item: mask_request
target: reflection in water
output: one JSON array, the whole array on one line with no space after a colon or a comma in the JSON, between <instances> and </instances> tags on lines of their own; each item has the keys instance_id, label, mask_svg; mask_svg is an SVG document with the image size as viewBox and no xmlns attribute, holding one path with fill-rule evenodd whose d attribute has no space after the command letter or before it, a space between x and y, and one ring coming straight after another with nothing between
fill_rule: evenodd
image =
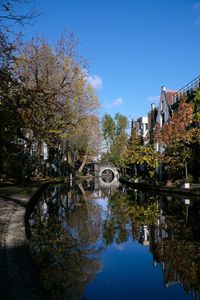
<instances>
[{"instance_id":1,"label":"reflection in water","mask_svg":"<svg viewBox=\"0 0 200 300\"><path fill-rule=\"evenodd\" d=\"M41 279L44 285L49 292L52 298L57 299L63 299L64 296L67 299L81 299L82 291L85 283L91 281L96 273L100 270L101 266L100 262L98 258L102 245L98 240L100 235L101 221L101 207L94 202L90 201L85 201L83 196L77 193L76 189L68 191L64 186L56 186L47 189L41 198L34 210L30 216L29 222L31 229L31 237L30 244L34 258L39 266Z\"/></svg>"},{"instance_id":2,"label":"reflection in water","mask_svg":"<svg viewBox=\"0 0 200 300\"><path fill-rule=\"evenodd\" d=\"M113 181L115 175L114 174L112 171L113 170L108 169L106 169L102 172L101 177L103 181L103 182L110 183Z\"/></svg>"},{"instance_id":3,"label":"reflection in water","mask_svg":"<svg viewBox=\"0 0 200 300\"><path fill-rule=\"evenodd\" d=\"M122 294L114 295L113 290L119 291L115 285L104 283L104 278L109 271L109 283L115 274L109 266L116 255L116 249L122 256L127 246L140 244L148 247L153 257L153 266L160 265L162 271L165 288L175 283L180 284L187 293L177 296L178 291L171 289L171 299L188 299L190 293L195 299L200 299L200 238L199 234L200 224L199 220L200 206L199 202L186 199L182 199L143 194L136 191L127 191L123 188L107 188L99 189L99 182L87 182L79 183L69 191L65 186L51 186L42 194L30 216L28 225L31 232L30 247L39 270L41 280L48 291L52 299L87 299L103 299L133 299L133 293L137 295L137 289L140 284L136 277L129 287L125 288L129 278L124 277L119 280ZM158 283L156 288L157 299L168 299L167 289L163 289ZM127 264L134 260L134 251L126 256ZM149 281L157 273L152 269ZM126 270L127 276L135 270ZM117 266L120 258L114 262ZM146 299L140 293L140 299ZM104 289L107 295L102 294ZM106 289L110 285L110 290Z\"/></svg>"}]
</instances>

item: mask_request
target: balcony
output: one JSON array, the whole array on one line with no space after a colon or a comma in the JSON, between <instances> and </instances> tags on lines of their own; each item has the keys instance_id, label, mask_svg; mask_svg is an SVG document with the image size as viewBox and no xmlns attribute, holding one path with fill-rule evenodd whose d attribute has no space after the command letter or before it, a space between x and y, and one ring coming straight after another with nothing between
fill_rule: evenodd
<instances>
[{"instance_id":1,"label":"balcony","mask_svg":"<svg viewBox=\"0 0 200 300\"><path fill-rule=\"evenodd\" d=\"M200 76L199 76L185 86L175 93L173 97L173 104L177 103L178 102L182 99L189 99L193 93L194 92L199 88L200 88Z\"/></svg>"}]
</instances>

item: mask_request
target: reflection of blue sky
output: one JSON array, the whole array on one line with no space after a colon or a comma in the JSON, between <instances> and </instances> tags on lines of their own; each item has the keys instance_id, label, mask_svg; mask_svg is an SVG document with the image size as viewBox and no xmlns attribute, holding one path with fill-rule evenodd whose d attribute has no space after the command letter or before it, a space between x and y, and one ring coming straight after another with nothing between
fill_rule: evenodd
<instances>
[{"instance_id":1,"label":"reflection of blue sky","mask_svg":"<svg viewBox=\"0 0 200 300\"><path fill-rule=\"evenodd\" d=\"M120 251L123 251L124 249L124 244L114 244L115 248Z\"/></svg>"},{"instance_id":2,"label":"reflection of blue sky","mask_svg":"<svg viewBox=\"0 0 200 300\"><path fill-rule=\"evenodd\" d=\"M168 288L164 288L162 271L159 264L155 269L153 266L152 254L149 252L149 248L142 245L129 239L128 241L122 244L113 244L105 249L102 255L102 270L96 276L93 282L86 287L85 291L85 295L88 300L100 300L105 299L126 300L130 299L145 300L149 299L158 300L167 300L171 299L174 300L178 299L183 300L191 299L191 296L185 293L180 285L176 284Z\"/></svg>"},{"instance_id":3,"label":"reflection of blue sky","mask_svg":"<svg viewBox=\"0 0 200 300\"><path fill-rule=\"evenodd\" d=\"M164 286L162 269L159 263L155 267L153 261L153 257L148 245L146 247L137 241L132 239L131 234L131 224L127 224L126 227L129 233L129 237L128 241L118 244L115 242L109 246L103 245L104 249L101 255L101 260L102 268L100 272L98 272L93 282L88 285L85 290L85 295L88 300L92 299L96 300L109 299L117 299L122 300L135 299L144 300L149 299L158 300L162 299L167 300L171 299L174 300L178 299L183 300L191 299L190 295L184 292L183 288L177 283L167 288ZM109 200L106 198L99 198L95 199L96 203L102 207L102 217L105 221L106 218Z\"/></svg>"},{"instance_id":4,"label":"reflection of blue sky","mask_svg":"<svg viewBox=\"0 0 200 300\"><path fill-rule=\"evenodd\" d=\"M102 220L105 220L107 212L108 202L108 198L106 197L104 198L99 198L95 199L96 203L100 206L101 206L102 212Z\"/></svg>"},{"instance_id":5,"label":"reflection of blue sky","mask_svg":"<svg viewBox=\"0 0 200 300\"><path fill-rule=\"evenodd\" d=\"M127 216L121 218L121 206L117 207L117 213L115 210L115 198L113 198L110 204L108 199L102 191L101 195L97 192L95 198L93 193L88 190L85 198L76 198L81 202L73 202L73 198L69 197L71 203L67 203L66 198L61 195L62 189L58 191L57 199L59 206L55 205L52 206L52 202L48 198L48 202L41 201L42 213L48 214L47 206L59 208L59 217L63 227L70 231L72 238L78 240L81 235L78 229L83 228L79 225L84 225L84 233L87 234L85 241L89 238L96 232L96 238L90 242L90 238L87 246L94 250L87 257L100 262L100 267L95 272L96 275L93 281L86 285L84 294L88 300L95 299L95 300L102 299L118 299L122 300L135 299L143 300L149 299L158 300L156 299L188 300L192 297L184 292L184 288L174 280L172 285L170 280L175 278L167 278L168 288L165 288L164 283L169 270L173 269L171 262L164 261L167 267L163 268L159 263L155 264L152 253L157 253L153 251L154 242L158 242L167 237L167 232L163 231L161 237L159 230L139 222L138 226L134 231L134 223L132 218ZM111 222L111 239L106 240L104 235L105 233L104 226L107 220ZM76 203L78 206L78 212L81 212L82 201L85 201L84 211L87 215L81 220L81 214L76 214ZM71 210L77 222L68 223L68 214ZM163 214L159 216L160 225L165 225L165 220L161 218ZM35 253L39 252L40 248L39 244L35 244ZM29 221L30 225L35 225L33 215ZM106 241L112 242L112 234L114 234L114 242L106 246ZM182 199L181 203L185 206L184 202L188 203L188 199ZM151 240L152 229L155 235ZM132 235L139 240L134 241ZM138 199L144 201L144 199L138 196ZM117 237L122 233L122 239ZM123 196L120 201L126 200ZM160 204L162 208L163 202L161 200ZM148 246L151 245L151 252ZM123 243L117 243L123 240ZM57 208L54 212L58 212ZM125 239L123 235L125 231Z\"/></svg>"}]
</instances>

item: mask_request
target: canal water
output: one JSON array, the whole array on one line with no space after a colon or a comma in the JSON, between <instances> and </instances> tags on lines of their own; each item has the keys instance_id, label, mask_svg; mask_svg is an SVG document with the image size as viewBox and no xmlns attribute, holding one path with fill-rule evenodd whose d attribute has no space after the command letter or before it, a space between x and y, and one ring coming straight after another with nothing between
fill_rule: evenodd
<instances>
[{"instance_id":1,"label":"canal water","mask_svg":"<svg viewBox=\"0 0 200 300\"><path fill-rule=\"evenodd\" d=\"M49 186L39 197L35 206L29 213L27 228L31 253L36 264L40 279L48 294L50 299L86 299L90 300L115 299L121 300L136 299L173 300L200 299L200 203L197 199L179 198L168 196L145 194L136 190L131 190L121 185L117 182L110 183L97 180L89 181L79 182L70 187L66 184Z\"/></svg>"}]
</instances>

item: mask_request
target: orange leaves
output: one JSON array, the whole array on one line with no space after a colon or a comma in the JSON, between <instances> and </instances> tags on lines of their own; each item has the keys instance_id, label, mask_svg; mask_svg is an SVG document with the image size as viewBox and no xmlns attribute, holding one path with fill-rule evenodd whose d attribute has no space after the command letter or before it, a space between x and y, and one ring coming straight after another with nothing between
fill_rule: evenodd
<instances>
[{"instance_id":1,"label":"orange leaves","mask_svg":"<svg viewBox=\"0 0 200 300\"><path fill-rule=\"evenodd\" d=\"M179 106L177 111L173 113L172 117L169 123L165 124L161 127L157 126L156 130L156 134L157 142L162 145L164 152L162 150L161 158L162 162L167 165L172 173L172 170L180 170L185 166L185 175L187 178L187 162L191 156L191 144L199 141L200 137L200 129L194 126L193 117L194 119L193 107L191 103L181 102Z\"/></svg>"},{"instance_id":2,"label":"orange leaves","mask_svg":"<svg viewBox=\"0 0 200 300\"><path fill-rule=\"evenodd\" d=\"M197 139L199 133L197 128L190 127L193 122L193 108L191 103L181 102L178 108L178 111L174 112L173 115L169 124L165 124L161 127L157 125L157 132L156 137L158 142L164 144L168 147L175 146L178 142L179 146L181 143L186 144L193 142Z\"/></svg>"}]
</instances>

